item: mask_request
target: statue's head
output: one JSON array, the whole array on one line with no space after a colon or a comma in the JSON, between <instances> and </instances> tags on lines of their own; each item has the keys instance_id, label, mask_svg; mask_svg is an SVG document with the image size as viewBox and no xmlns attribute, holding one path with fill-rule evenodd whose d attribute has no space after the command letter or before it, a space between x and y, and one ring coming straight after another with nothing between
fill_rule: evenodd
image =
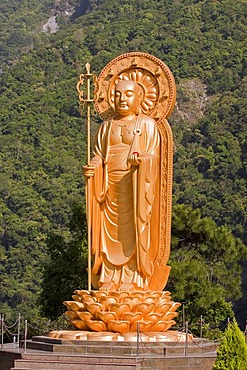
<instances>
[{"instance_id":1,"label":"statue's head","mask_svg":"<svg viewBox=\"0 0 247 370\"><path fill-rule=\"evenodd\" d=\"M127 116L134 114L138 114L140 110L140 106L141 96L142 94L140 86L135 82L131 80L122 80L117 83L115 90L114 105L115 103L115 110L119 115L124 117Z\"/></svg>"}]
</instances>

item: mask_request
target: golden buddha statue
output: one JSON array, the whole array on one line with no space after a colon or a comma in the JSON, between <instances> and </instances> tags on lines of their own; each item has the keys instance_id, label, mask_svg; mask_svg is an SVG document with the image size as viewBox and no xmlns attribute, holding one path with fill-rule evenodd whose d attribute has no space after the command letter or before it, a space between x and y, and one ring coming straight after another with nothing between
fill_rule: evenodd
<instances>
[{"instance_id":1,"label":"golden buddha statue","mask_svg":"<svg viewBox=\"0 0 247 370\"><path fill-rule=\"evenodd\" d=\"M143 332L165 332L175 324L176 311L180 304L171 300L170 292L164 290L171 268L167 265L170 250L172 189L172 169L173 143L171 129L166 119L172 111L175 103L175 82L169 69L162 61L148 54L137 52L122 55L112 60L102 71L97 80L95 106L104 121L96 134L92 158L90 161L90 145L88 145L88 163L83 169L86 182L89 253L88 275L90 282L88 290L74 290L73 301L64 302L68 310L66 314L71 324L83 332L74 334L78 338L85 335L91 339L90 332L100 332L99 336L124 336L125 340L132 338L138 327ZM87 74L80 77L78 88L82 102L83 98L80 88L85 77L93 76L87 67ZM89 104L94 101L89 98L85 102ZM94 261L91 267L91 253ZM91 290L91 281L95 290Z\"/></svg>"},{"instance_id":2,"label":"golden buddha statue","mask_svg":"<svg viewBox=\"0 0 247 370\"><path fill-rule=\"evenodd\" d=\"M154 73L146 68L136 67L137 58L132 59L130 68L125 68L112 79L112 67L107 68L108 77L104 71L101 86L105 86L110 77L111 81L107 88L102 88L108 95L108 103L111 107L109 118L104 121L96 136L92 159L89 165L83 167L84 175L90 187L91 199L87 206L90 210L91 218L90 222L92 243L91 247L93 259L92 276L92 284L95 289L129 291L137 289L163 289L168 277L170 269L167 265L168 245L170 241L169 234L170 213L168 216L171 200L171 188L163 190L171 183L168 166L172 159L172 137L166 120L162 120L166 131L163 135L151 113L159 103L162 107L162 98L166 105L168 96L164 96L172 83L166 79L163 87L159 86L158 78L166 74L155 64L156 72ZM161 225L164 221L166 225L168 240L162 238ZM162 217L162 201L167 203L165 213ZM162 186L162 172L164 177Z\"/></svg>"},{"instance_id":3,"label":"golden buddha statue","mask_svg":"<svg viewBox=\"0 0 247 370\"><path fill-rule=\"evenodd\" d=\"M89 167L84 167L84 175L92 177L91 183L92 189L92 251L94 258L92 273L94 277L92 281L98 276L98 285L100 289L115 290L131 290L139 288L148 289L148 281L152 275L154 267L154 260L157 254L158 240L159 210L160 155L160 135L154 120L150 117L140 113L140 102L142 98L142 90L136 82L129 80L118 81L115 88L114 101L116 116L112 119L103 123L99 130L95 141L94 156Z\"/></svg>"}]
</instances>

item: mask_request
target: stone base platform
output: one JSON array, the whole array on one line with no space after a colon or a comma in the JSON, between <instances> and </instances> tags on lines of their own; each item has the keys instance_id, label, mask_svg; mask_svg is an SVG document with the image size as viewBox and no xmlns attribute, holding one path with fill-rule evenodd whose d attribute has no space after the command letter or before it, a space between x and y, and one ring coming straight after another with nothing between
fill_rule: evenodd
<instances>
[{"instance_id":1,"label":"stone base platform","mask_svg":"<svg viewBox=\"0 0 247 370\"><path fill-rule=\"evenodd\" d=\"M74 340L70 339L54 338L46 336L37 336L28 341L26 353L23 353L23 349L16 349L15 352L8 350L0 353L0 370L25 370L29 369L36 370L68 369L73 370L114 370L130 369L149 370L153 369L180 370L188 369L193 370L212 370L216 355L217 344L204 340L199 340L194 338L189 342L171 341L143 342L140 334L140 342L130 341L118 341ZM9 367L8 356L13 360L13 355L16 355L13 366Z\"/></svg>"},{"instance_id":2,"label":"stone base platform","mask_svg":"<svg viewBox=\"0 0 247 370\"><path fill-rule=\"evenodd\" d=\"M137 342L137 332L118 333L114 332L97 332L82 330L59 330L57 331L53 331L48 334L49 339L50 338L68 340L88 341L109 342ZM174 330L169 330L165 332L140 332L139 336L139 340L143 342L153 343L160 342L178 342L182 343L186 341L191 342L193 341L193 336L189 334L186 339L185 333Z\"/></svg>"},{"instance_id":3,"label":"stone base platform","mask_svg":"<svg viewBox=\"0 0 247 370\"><path fill-rule=\"evenodd\" d=\"M169 331L165 333L156 333L157 337L158 340L152 340L143 334L141 333L138 342L137 340L137 336L130 338L130 341L118 340L114 340L106 335L99 340L95 337L87 340L67 338L56 338L48 336L36 336L27 342L27 349L37 350L60 353L73 353L89 355L98 354L96 355L123 356L142 356L146 357L151 356L182 356L206 354L211 354L215 355L218 345L217 343L211 342L205 339L197 339L190 336L188 342L186 342L184 333L182 333L175 331ZM69 331L59 331L60 334L65 333L69 336ZM166 334L166 338L158 337L159 334Z\"/></svg>"}]
</instances>

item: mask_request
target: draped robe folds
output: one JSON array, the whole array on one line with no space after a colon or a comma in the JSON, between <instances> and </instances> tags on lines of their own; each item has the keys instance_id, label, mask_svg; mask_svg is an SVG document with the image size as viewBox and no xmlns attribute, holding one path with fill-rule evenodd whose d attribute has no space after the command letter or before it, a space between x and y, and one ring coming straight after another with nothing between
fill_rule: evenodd
<instances>
[{"instance_id":1,"label":"draped robe folds","mask_svg":"<svg viewBox=\"0 0 247 370\"><path fill-rule=\"evenodd\" d=\"M128 123L124 125L125 121L121 121L119 125L113 120L104 122L97 133L95 141L94 156L90 164L95 167L94 175L90 180L89 184L91 191L91 203L87 205L91 207L92 218L91 222L93 266L92 271L92 280L94 288L99 288L102 284L111 282L116 285L123 284L131 284L140 288L148 288L148 282L152 276L153 270L159 247L160 189L160 160L161 141L159 132L155 122L152 118L141 114L136 119L132 126ZM139 152L140 164L135 166L130 164L128 159L133 152Z\"/></svg>"}]
</instances>

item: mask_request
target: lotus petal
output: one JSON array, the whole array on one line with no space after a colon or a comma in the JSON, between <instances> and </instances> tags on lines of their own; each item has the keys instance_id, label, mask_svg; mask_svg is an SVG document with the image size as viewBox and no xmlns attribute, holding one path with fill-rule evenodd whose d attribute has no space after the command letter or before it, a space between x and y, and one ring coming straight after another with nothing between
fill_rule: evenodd
<instances>
[{"instance_id":1,"label":"lotus petal","mask_svg":"<svg viewBox=\"0 0 247 370\"><path fill-rule=\"evenodd\" d=\"M181 306L181 303L175 302L171 305L173 306L170 308L170 312L173 312L177 310L177 308Z\"/></svg>"},{"instance_id":2,"label":"lotus petal","mask_svg":"<svg viewBox=\"0 0 247 370\"><path fill-rule=\"evenodd\" d=\"M137 292L133 292L132 295L134 297L136 297L139 298L142 302L143 296L145 296L146 292L138 291Z\"/></svg>"},{"instance_id":3,"label":"lotus petal","mask_svg":"<svg viewBox=\"0 0 247 370\"><path fill-rule=\"evenodd\" d=\"M140 303L140 299L137 297L124 297L122 301L120 302L126 303L130 305L130 307L132 307L139 303Z\"/></svg>"},{"instance_id":4,"label":"lotus petal","mask_svg":"<svg viewBox=\"0 0 247 370\"><path fill-rule=\"evenodd\" d=\"M81 302L81 297L77 295L72 295L73 300L79 302Z\"/></svg>"},{"instance_id":5,"label":"lotus petal","mask_svg":"<svg viewBox=\"0 0 247 370\"><path fill-rule=\"evenodd\" d=\"M72 323L72 325L78 329L83 330L88 330L89 328L88 326L84 321L80 320L73 320Z\"/></svg>"},{"instance_id":6,"label":"lotus petal","mask_svg":"<svg viewBox=\"0 0 247 370\"><path fill-rule=\"evenodd\" d=\"M109 305L109 310L115 312L116 312L118 318L122 318L121 317L123 313L131 311L130 310L130 305L125 303L114 303Z\"/></svg>"},{"instance_id":7,"label":"lotus petal","mask_svg":"<svg viewBox=\"0 0 247 370\"><path fill-rule=\"evenodd\" d=\"M166 321L169 321L178 316L178 313L176 312L168 312L168 313L164 315L163 319Z\"/></svg>"},{"instance_id":8,"label":"lotus petal","mask_svg":"<svg viewBox=\"0 0 247 370\"><path fill-rule=\"evenodd\" d=\"M131 324L135 323L136 321L140 321L142 319L143 315L141 312L132 313L130 312L124 312L122 316L122 320L127 321Z\"/></svg>"},{"instance_id":9,"label":"lotus petal","mask_svg":"<svg viewBox=\"0 0 247 370\"><path fill-rule=\"evenodd\" d=\"M153 324L159 321L163 315L160 313L156 313L152 312L154 313L150 313L145 316L144 320L149 322L149 321L153 323Z\"/></svg>"},{"instance_id":10,"label":"lotus petal","mask_svg":"<svg viewBox=\"0 0 247 370\"><path fill-rule=\"evenodd\" d=\"M150 297L146 297L148 298L145 298L143 302L149 304L158 302L157 301L157 299Z\"/></svg>"},{"instance_id":11,"label":"lotus petal","mask_svg":"<svg viewBox=\"0 0 247 370\"><path fill-rule=\"evenodd\" d=\"M154 312L159 313L165 314L170 310L171 304L168 302L164 303L160 304L162 303L157 304L154 310Z\"/></svg>"},{"instance_id":12,"label":"lotus petal","mask_svg":"<svg viewBox=\"0 0 247 370\"><path fill-rule=\"evenodd\" d=\"M91 313L87 311L81 312L82 311L77 311L77 313L78 315L81 320L89 320L93 317Z\"/></svg>"},{"instance_id":13,"label":"lotus petal","mask_svg":"<svg viewBox=\"0 0 247 370\"><path fill-rule=\"evenodd\" d=\"M166 331L175 323L173 320L173 323L169 322L161 321L159 321L153 325L151 329L152 333L154 331L159 332Z\"/></svg>"},{"instance_id":14,"label":"lotus petal","mask_svg":"<svg viewBox=\"0 0 247 370\"><path fill-rule=\"evenodd\" d=\"M108 330L115 332L123 333L127 333L129 331L130 323L127 321L110 320L108 324Z\"/></svg>"},{"instance_id":15,"label":"lotus petal","mask_svg":"<svg viewBox=\"0 0 247 370\"><path fill-rule=\"evenodd\" d=\"M159 298L163 295L163 292L155 291L150 291L149 294L149 296Z\"/></svg>"},{"instance_id":16,"label":"lotus petal","mask_svg":"<svg viewBox=\"0 0 247 370\"><path fill-rule=\"evenodd\" d=\"M91 303L92 302L93 303L97 301L97 299L95 297L91 296L84 296L80 299L84 302L87 303Z\"/></svg>"},{"instance_id":17,"label":"lotus petal","mask_svg":"<svg viewBox=\"0 0 247 370\"><path fill-rule=\"evenodd\" d=\"M111 292L111 296L116 297L119 299L120 302L124 297L128 297L130 294L130 292L124 291L113 291L115 292Z\"/></svg>"},{"instance_id":18,"label":"lotus petal","mask_svg":"<svg viewBox=\"0 0 247 370\"><path fill-rule=\"evenodd\" d=\"M65 314L68 318L69 316L69 319L78 319L78 317L77 312L71 311L66 311Z\"/></svg>"},{"instance_id":19,"label":"lotus petal","mask_svg":"<svg viewBox=\"0 0 247 370\"><path fill-rule=\"evenodd\" d=\"M91 295L94 296L97 300L98 301L102 298L108 296L108 292L104 291L93 291L92 290Z\"/></svg>"},{"instance_id":20,"label":"lotus petal","mask_svg":"<svg viewBox=\"0 0 247 370\"><path fill-rule=\"evenodd\" d=\"M87 320L86 323L91 330L99 332L104 331L108 330L107 329L107 328L104 322L95 320Z\"/></svg>"},{"instance_id":21,"label":"lotus petal","mask_svg":"<svg viewBox=\"0 0 247 370\"><path fill-rule=\"evenodd\" d=\"M84 290L75 290L74 293L80 296L90 295L90 291Z\"/></svg>"},{"instance_id":22,"label":"lotus petal","mask_svg":"<svg viewBox=\"0 0 247 370\"><path fill-rule=\"evenodd\" d=\"M91 302L89 303L85 303L85 307L93 316L98 312L102 311L102 305L99 303L95 302Z\"/></svg>"},{"instance_id":23,"label":"lotus petal","mask_svg":"<svg viewBox=\"0 0 247 370\"><path fill-rule=\"evenodd\" d=\"M152 329L153 323L151 322L137 321L131 325L131 332L136 331L137 331L137 330L139 324L139 330L142 332L146 332L150 331L151 327Z\"/></svg>"},{"instance_id":24,"label":"lotus petal","mask_svg":"<svg viewBox=\"0 0 247 370\"><path fill-rule=\"evenodd\" d=\"M97 314L97 318L98 318L102 321L107 324L110 320L117 320L117 314L114 312L98 312Z\"/></svg>"},{"instance_id":25,"label":"lotus petal","mask_svg":"<svg viewBox=\"0 0 247 370\"><path fill-rule=\"evenodd\" d=\"M105 310L108 310L110 304L118 303L118 299L115 297L103 297L98 301L100 301L100 305L101 304L104 306Z\"/></svg>"},{"instance_id":26,"label":"lotus petal","mask_svg":"<svg viewBox=\"0 0 247 370\"><path fill-rule=\"evenodd\" d=\"M155 304L153 303L146 303L142 302L144 303L140 303L135 306L136 310L143 313L144 315L148 315L147 314L152 312L155 306Z\"/></svg>"},{"instance_id":27,"label":"lotus petal","mask_svg":"<svg viewBox=\"0 0 247 370\"><path fill-rule=\"evenodd\" d=\"M160 301L164 300L165 301L170 301L171 299L171 293L168 291L164 291L160 298Z\"/></svg>"},{"instance_id":28,"label":"lotus petal","mask_svg":"<svg viewBox=\"0 0 247 370\"><path fill-rule=\"evenodd\" d=\"M81 310L81 311L85 309L85 307L83 303L82 302L72 301L67 301L63 303L67 306L66 307L73 311L77 311Z\"/></svg>"}]
</instances>

